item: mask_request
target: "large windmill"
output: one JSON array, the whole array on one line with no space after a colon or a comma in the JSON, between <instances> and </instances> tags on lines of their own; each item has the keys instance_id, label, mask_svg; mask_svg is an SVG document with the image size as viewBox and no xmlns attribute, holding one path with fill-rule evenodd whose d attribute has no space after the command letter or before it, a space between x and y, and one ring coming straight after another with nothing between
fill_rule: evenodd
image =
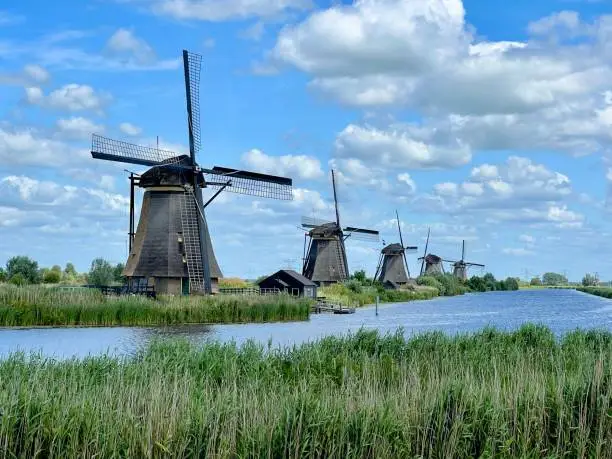
<instances>
[{"instance_id":1,"label":"large windmill","mask_svg":"<svg viewBox=\"0 0 612 459\"><path fill-rule=\"evenodd\" d=\"M189 156L153 147L142 146L107 138L94 134L92 138L92 156L97 159L141 165L151 167L136 179L131 173L130 232L130 251L124 272L131 288L143 285L154 285L157 292L166 293L213 293L217 288L217 281L222 275L214 253L204 211L207 206L224 190L242 194L288 200L292 200L292 179L216 166L210 169L200 167L195 158L201 146L199 92L201 56L184 50L183 57L189 140ZM134 234L133 215L133 194L134 184L145 189L138 226ZM202 191L205 187L215 188L216 192L207 202L203 202Z\"/></svg>"},{"instance_id":2,"label":"large windmill","mask_svg":"<svg viewBox=\"0 0 612 459\"><path fill-rule=\"evenodd\" d=\"M378 241L379 231L353 227L342 228L340 221L334 170L331 170L336 220L331 222L302 216L302 228L309 231L305 233L304 248L304 260L302 274L319 285L325 285L344 281L348 279L349 273L345 245L345 240L350 237L354 239L371 240Z\"/></svg>"},{"instance_id":3,"label":"large windmill","mask_svg":"<svg viewBox=\"0 0 612 459\"><path fill-rule=\"evenodd\" d=\"M410 273L406 257L406 251L413 252L417 250L418 246L404 246L399 217L396 209L396 214L400 243L393 243L386 246L382 249L375 275L375 279L385 285L393 286L395 288L408 284L410 277Z\"/></svg>"},{"instance_id":4,"label":"large windmill","mask_svg":"<svg viewBox=\"0 0 612 459\"><path fill-rule=\"evenodd\" d=\"M468 267L474 266L484 268L484 264L475 263L471 262L465 262L465 239L462 242L462 250L461 259L457 261L451 261L453 268L453 275L458 278L462 280L467 280L467 271Z\"/></svg>"}]
</instances>

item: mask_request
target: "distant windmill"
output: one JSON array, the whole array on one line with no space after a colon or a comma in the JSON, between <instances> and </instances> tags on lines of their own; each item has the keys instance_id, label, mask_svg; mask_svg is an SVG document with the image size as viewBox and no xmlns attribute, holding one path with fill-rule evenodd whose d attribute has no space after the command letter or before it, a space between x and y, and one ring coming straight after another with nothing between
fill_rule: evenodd
<instances>
[{"instance_id":1,"label":"distant windmill","mask_svg":"<svg viewBox=\"0 0 612 459\"><path fill-rule=\"evenodd\" d=\"M427 253L430 236L430 228L428 228L428 231L425 248L423 256L418 258L421 262L420 275L429 275L444 274L444 268L442 262L447 260L444 260L440 257L436 255Z\"/></svg>"},{"instance_id":2,"label":"distant windmill","mask_svg":"<svg viewBox=\"0 0 612 459\"><path fill-rule=\"evenodd\" d=\"M166 293L213 293L217 288L217 281L222 275L214 253L204 210L223 190L248 195L288 200L292 200L292 179L216 166L211 169L201 168L195 160L201 144L199 91L201 56L184 50L183 57L190 154L183 155L162 149L137 145L110 139L94 134L92 138L92 156L97 159L142 165L151 167L139 177L131 173L130 226L130 251L124 272L130 286L154 285L157 292ZM136 233L133 226L134 184L145 189L140 216ZM203 202L202 189L206 187L211 187L218 190L207 202Z\"/></svg>"},{"instance_id":3,"label":"distant windmill","mask_svg":"<svg viewBox=\"0 0 612 459\"><path fill-rule=\"evenodd\" d=\"M353 227L342 228L340 221L334 170L331 170L336 220L331 222L308 217L302 217L302 229L310 230L305 234L304 245L304 260L302 274L306 277L319 285L325 285L344 281L348 279L349 275L345 244L345 240L350 237L354 239L371 240L378 241L379 231Z\"/></svg>"},{"instance_id":4,"label":"distant windmill","mask_svg":"<svg viewBox=\"0 0 612 459\"><path fill-rule=\"evenodd\" d=\"M471 262L465 262L465 239L462 242L462 249L461 260L457 261L451 261L453 268L453 275L458 278L462 280L467 280L467 271L468 267L474 266L484 268L485 265Z\"/></svg>"},{"instance_id":5,"label":"distant windmill","mask_svg":"<svg viewBox=\"0 0 612 459\"><path fill-rule=\"evenodd\" d=\"M414 252L419 248L416 246L404 246L399 217L396 209L396 214L400 243L394 243L387 245L382 249L375 275L375 279L385 285L397 288L408 284L410 277L410 273L406 257L406 251Z\"/></svg>"}]
</instances>

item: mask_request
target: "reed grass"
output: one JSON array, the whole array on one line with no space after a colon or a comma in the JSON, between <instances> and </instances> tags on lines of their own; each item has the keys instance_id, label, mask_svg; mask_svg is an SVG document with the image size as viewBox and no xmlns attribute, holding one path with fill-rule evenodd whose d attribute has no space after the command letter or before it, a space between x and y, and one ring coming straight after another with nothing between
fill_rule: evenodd
<instances>
[{"instance_id":1,"label":"reed grass","mask_svg":"<svg viewBox=\"0 0 612 459\"><path fill-rule=\"evenodd\" d=\"M0 326L138 326L201 323L229 323L307 320L310 312L310 301L303 299L297 299L287 295L250 297L225 295L213 296L161 296L154 300L139 296L106 297L97 290L89 289L64 290L55 288L35 287L0 286Z\"/></svg>"},{"instance_id":2,"label":"reed grass","mask_svg":"<svg viewBox=\"0 0 612 459\"><path fill-rule=\"evenodd\" d=\"M612 298L612 287L598 287L590 286L588 287L579 287L575 289L577 290L586 293L606 298Z\"/></svg>"},{"instance_id":3,"label":"reed grass","mask_svg":"<svg viewBox=\"0 0 612 459\"><path fill-rule=\"evenodd\" d=\"M596 331L575 331L558 342L547 328L528 325L511 334L487 329L473 335L453 337L434 332L407 340L399 333L384 336L365 330L346 338L331 337L295 348L270 349L250 343L240 348L232 344L209 343L197 348L182 341L157 342L136 356L124 359L99 357L59 362L16 353L0 363L0 450L4 457L72 458L77 457L213 457L218 458L287 457L364 458L591 457L612 458L612 333Z\"/></svg>"},{"instance_id":4,"label":"reed grass","mask_svg":"<svg viewBox=\"0 0 612 459\"><path fill-rule=\"evenodd\" d=\"M431 299L438 296L438 291L436 288L424 286L417 286L415 290L382 290L375 287L365 286L360 287L360 291L353 291L345 284L338 283L323 287L318 288L318 294L329 300L339 302L351 306L361 306L374 304L378 295L380 303L392 303Z\"/></svg>"}]
</instances>

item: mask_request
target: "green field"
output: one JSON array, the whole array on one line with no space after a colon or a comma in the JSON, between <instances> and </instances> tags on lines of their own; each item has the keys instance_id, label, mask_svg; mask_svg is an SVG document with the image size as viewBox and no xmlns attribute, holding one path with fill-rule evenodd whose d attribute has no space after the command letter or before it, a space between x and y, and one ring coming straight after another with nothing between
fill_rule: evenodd
<instances>
[{"instance_id":1,"label":"green field","mask_svg":"<svg viewBox=\"0 0 612 459\"><path fill-rule=\"evenodd\" d=\"M361 306L374 304L378 295L380 303L405 302L416 300L424 300L433 298L438 296L438 289L422 286L418 286L416 290L382 290L374 287L360 286L357 291L351 290L347 284L339 284L341 283L318 288L318 295L324 297L328 300L338 302L350 306Z\"/></svg>"},{"instance_id":2,"label":"green field","mask_svg":"<svg viewBox=\"0 0 612 459\"><path fill-rule=\"evenodd\" d=\"M16 354L0 363L0 449L5 457L71 458L76 457L205 457L228 458L273 457L379 458L566 457L612 457L612 333L575 331L558 343L548 329L526 326L513 334L487 329L475 335L451 338L437 332L406 340L399 334L384 337L364 330L349 338L332 338L290 349L270 350L251 344L241 347L211 343L195 348L185 342L157 342L139 355L123 360L107 357L60 362Z\"/></svg>"},{"instance_id":3,"label":"green field","mask_svg":"<svg viewBox=\"0 0 612 459\"><path fill-rule=\"evenodd\" d=\"M311 303L307 300L294 298L286 295L272 296L232 296L228 295L210 296L162 296L155 300L139 296L105 297L98 290L90 289L65 290L38 286L20 287L6 285L0 287L0 326L141 326L198 323L232 323L307 320L309 316Z\"/></svg>"}]
</instances>

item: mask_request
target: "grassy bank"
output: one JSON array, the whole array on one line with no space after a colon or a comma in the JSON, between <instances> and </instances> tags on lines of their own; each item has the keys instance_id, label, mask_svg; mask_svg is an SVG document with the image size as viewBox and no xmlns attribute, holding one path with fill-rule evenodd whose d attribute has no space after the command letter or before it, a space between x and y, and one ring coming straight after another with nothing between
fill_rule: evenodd
<instances>
[{"instance_id":1,"label":"grassy bank","mask_svg":"<svg viewBox=\"0 0 612 459\"><path fill-rule=\"evenodd\" d=\"M158 343L134 358L122 361L104 357L79 361L57 362L15 355L0 363L0 448L6 457L305 457L353 458L392 457L456 458L481 457L612 457L612 334L603 332L573 332L559 344L547 329L528 326L511 335L487 329L475 335L452 338L435 333L405 341L401 335L381 337L372 332L360 332L348 339L332 338L293 349L266 353L262 347L207 344L197 349L183 342Z\"/></svg>"},{"instance_id":2,"label":"grassy bank","mask_svg":"<svg viewBox=\"0 0 612 459\"><path fill-rule=\"evenodd\" d=\"M610 287L577 287L576 290L590 294L606 298L612 298L612 288Z\"/></svg>"},{"instance_id":3,"label":"grassy bank","mask_svg":"<svg viewBox=\"0 0 612 459\"><path fill-rule=\"evenodd\" d=\"M112 297L106 298L98 290L86 289L70 291L55 288L0 286L0 326L56 326L65 325L100 326L129 325L133 326L160 325L195 323L227 323L305 320L309 317L310 302L283 295L277 296L246 297L240 296L177 297L163 296L155 300L137 296Z\"/></svg>"},{"instance_id":4,"label":"grassy bank","mask_svg":"<svg viewBox=\"0 0 612 459\"><path fill-rule=\"evenodd\" d=\"M377 294L381 303L399 302L430 299L438 296L438 290L434 288L425 286L418 286L416 290L389 290L379 289L373 286L361 286L353 291L348 284L334 284L329 286L318 288L318 295L323 296L328 300L341 302L346 305L355 306L361 306L375 304Z\"/></svg>"}]
</instances>

